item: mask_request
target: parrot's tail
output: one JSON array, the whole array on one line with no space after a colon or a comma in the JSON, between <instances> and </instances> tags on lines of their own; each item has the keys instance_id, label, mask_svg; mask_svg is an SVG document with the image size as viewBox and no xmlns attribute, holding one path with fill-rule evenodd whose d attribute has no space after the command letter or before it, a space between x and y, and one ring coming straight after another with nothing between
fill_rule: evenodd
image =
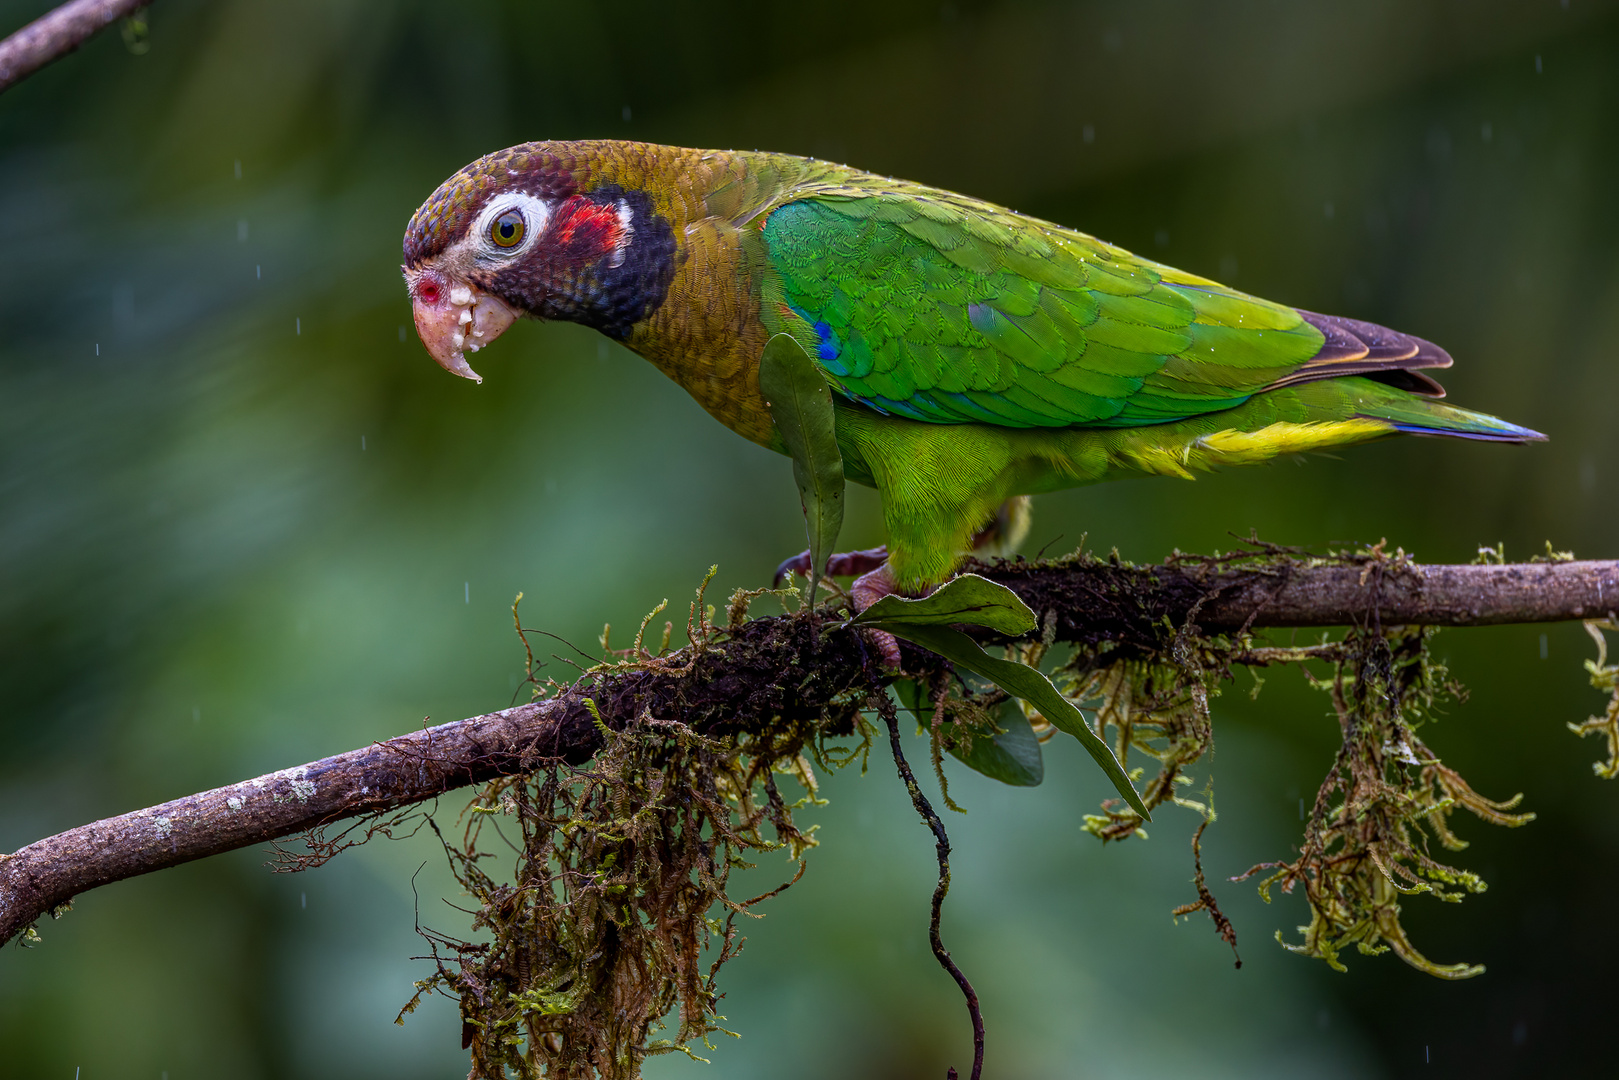
<instances>
[{"instance_id":1,"label":"parrot's tail","mask_svg":"<svg viewBox=\"0 0 1619 1080\"><path fill-rule=\"evenodd\" d=\"M1483 441L1518 443L1544 441L1548 438L1543 434L1487 414L1447 405L1430 398L1412 396L1381 401L1356 413L1357 417L1389 423L1396 431L1407 434L1455 437Z\"/></svg>"}]
</instances>

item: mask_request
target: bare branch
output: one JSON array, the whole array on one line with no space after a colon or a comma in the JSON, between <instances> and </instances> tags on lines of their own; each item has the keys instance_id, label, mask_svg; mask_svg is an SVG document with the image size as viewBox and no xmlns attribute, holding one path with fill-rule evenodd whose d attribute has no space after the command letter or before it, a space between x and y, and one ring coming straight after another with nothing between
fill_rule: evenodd
<instances>
[{"instance_id":1,"label":"bare branch","mask_svg":"<svg viewBox=\"0 0 1619 1080\"><path fill-rule=\"evenodd\" d=\"M649 663L591 673L552 699L426 729L305 765L70 830L0 857L0 944L79 893L129 877L316 828L344 818L385 812L500 775L529 770L546 761L585 762L601 741L591 709L614 729L642 714L674 714L703 735L762 730L782 716L818 716L864 698L869 688L862 667L867 648L849 627L783 616L752 620L721 641L690 648ZM1125 648L1157 649L1165 626L1179 626L1191 616L1204 631L1350 624L1473 626L1608 617L1619 607L1619 561L1421 567L1380 557L1346 560L1238 559L1180 560L1141 569L1105 562L975 564L974 569L1013 588L1045 622L1053 618L1058 639L1079 642L1107 639Z\"/></svg>"},{"instance_id":2,"label":"bare branch","mask_svg":"<svg viewBox=\"0 0 1619 1080\"><path fill-rule=\"evenodd\" d=\"M90 37L114 21L149 5L152 0L72 0L0 41L0 92L8 88L49 63L76 49Z\"/></svg>"}]
</instances>

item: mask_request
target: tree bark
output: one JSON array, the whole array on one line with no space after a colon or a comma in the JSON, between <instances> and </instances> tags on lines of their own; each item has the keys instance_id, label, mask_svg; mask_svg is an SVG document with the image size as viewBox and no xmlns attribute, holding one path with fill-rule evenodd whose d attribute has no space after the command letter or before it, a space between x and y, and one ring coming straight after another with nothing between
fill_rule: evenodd
<instances>
[{"instance_id":1,"label":"tree bark","mask_svg":"<svg viewBox=\"0 0 1619 1080\"><path fill-rule=\"evenodd\" d=\"M0 41L0 91L3 91L54 60L76 49L87 39L114 21L149 5L152 0L71 0Z\"/></svg>"},{"instance_id":2,"label":"tree bark","mask_svg":"<svg viewBox=\"0 0 1619 1080\"><path fill-rule=\"evenodd\" d=\"M314 829L345 818L389 812L462 787L552 762L584 763L601 744L595 717L614 729L641 713L678 711L687 726L710 735L760 729L782 717L820 716L855 707L869 682L866 646L855 629L833 622L779 616L749 621L720 641L684 649L632 669L589 674L549 699L422 730L339 755L72 829L0 857L0 944L85 890L180 863ZM1287 557L1248 561L1182 559L1142 569L1108 562L973 564L970 568L1017 591L1061 640L1155 650L1166 627L1194 621L1203 632L1357 624L1475 626L1613 617L1619 606L1619 561L1595 561L1494 565L1419 566L1386 559L1330 560Z\"/></svg>"}]
</instances>

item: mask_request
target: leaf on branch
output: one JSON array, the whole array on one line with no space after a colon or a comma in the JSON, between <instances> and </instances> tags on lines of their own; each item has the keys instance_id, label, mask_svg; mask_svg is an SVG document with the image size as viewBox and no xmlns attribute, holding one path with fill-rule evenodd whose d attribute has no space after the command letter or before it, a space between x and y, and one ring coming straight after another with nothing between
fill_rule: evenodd
<instances>
[{"instance_id":1,"label":"leaf on branch","mask_svg":"<svg viewBox=\"0 0 1619 1080\"><path fill-rule=\"evenodd\" d=\"M1043 764L1040 745L1029 722L1015 703L1007 702L995 719L996 733L992 739L976 738L965 752L953 748L950 752L967 766L991 778L1012 786L1038 787L1043 781Z\"/></svg>"},{"instance_id":2,"label":"leaf on branch","mask_svg":"<svg viewBox=\"0 0 1619 1080\"><path fill-rule=\"evenodd\" d=\"M1031 702L1052 725L1078 739L1134 811L1150 822L1148 809L1109 746L1092 730L1076 706L1066 699L1042 672L1025 664L990 656L968 635L942 622L947 621L997 627L1022 624L1024 633L1036 624L1032 612L1009 590L981 578L981 585L968 580L974 575L963 575L942 586L931 596L917 601L885 596L855 620L912 642L995 684L1007 693ZM1025 612L1026 621L1020 620L1009 603L988 603L996 594L997 589Z\"/></svg>"},{"instance_id":3,"label":"leaf on branch","mask_svg":"<svg viewBox=\"0 0 1619 1080\"><path fill-rule=\"evenodd\" d=\"M945 625L966 623L985 627L1013 637L1021 636L1035 630L1037 623L1035 615L1023 600L1008 588L976 574L964 573L947 582L928 596L914 600L893 594L882 598L856 617L856 623L878 623L901 625Z\"/></svg>"},{"instance_id":4,"label":"leaf on branch","mask_svg":"<svg viewBox=\"0 0 1619 1080\"><path fill-rule=\"evenodd\" d=\"M939 725L948 753L970 768L990 778L1012 786L1033 787L1043 782L1043 761L1039 742L1028 720L1013 702L1005 702L988 725L989 731L962 731L962 722L953 717ZM900 680L893 685L901 704L916 715L919 723L926 725L932 717L934 710L921 686L910 680Z\"/></svg>"},{"instance_id":5,"label":"leaf on branch","mask_svg":"<svg viewBox=\"0 0 1619 1080\"><path fill-rule=\"evenodd\" d=\"M768 341L760 359L759 384L777 430L790 455L806 521L813 577L804 604L813 604L817 584L843 524L845 472L836 439L836 419L829 386L800 344L788 334L778 334Z\"/></svg>"}]
</instances>

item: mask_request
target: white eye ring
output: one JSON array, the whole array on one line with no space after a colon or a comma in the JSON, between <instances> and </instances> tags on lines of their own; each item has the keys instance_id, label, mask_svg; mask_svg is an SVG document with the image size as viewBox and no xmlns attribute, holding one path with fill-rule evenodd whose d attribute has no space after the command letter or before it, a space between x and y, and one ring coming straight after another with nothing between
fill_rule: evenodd
<instances>
[{"instance_id":1,"label":"white eye ring","mask_svg":"<svg viewBox=\"0 0 1619 1080\"><path fill-rule=\"evenodd\" d=\"M477 256L480 261L503 262L525 253L534 245L551 217L551 206L548 201L523 192L502 194L490 200L477 216L470 231L476 245ZM514 210L521 214L524 222L524 234L518 243L509 247L497 246L490 237L491 229L497 219Z\"/></svg>"}]
</instances>

